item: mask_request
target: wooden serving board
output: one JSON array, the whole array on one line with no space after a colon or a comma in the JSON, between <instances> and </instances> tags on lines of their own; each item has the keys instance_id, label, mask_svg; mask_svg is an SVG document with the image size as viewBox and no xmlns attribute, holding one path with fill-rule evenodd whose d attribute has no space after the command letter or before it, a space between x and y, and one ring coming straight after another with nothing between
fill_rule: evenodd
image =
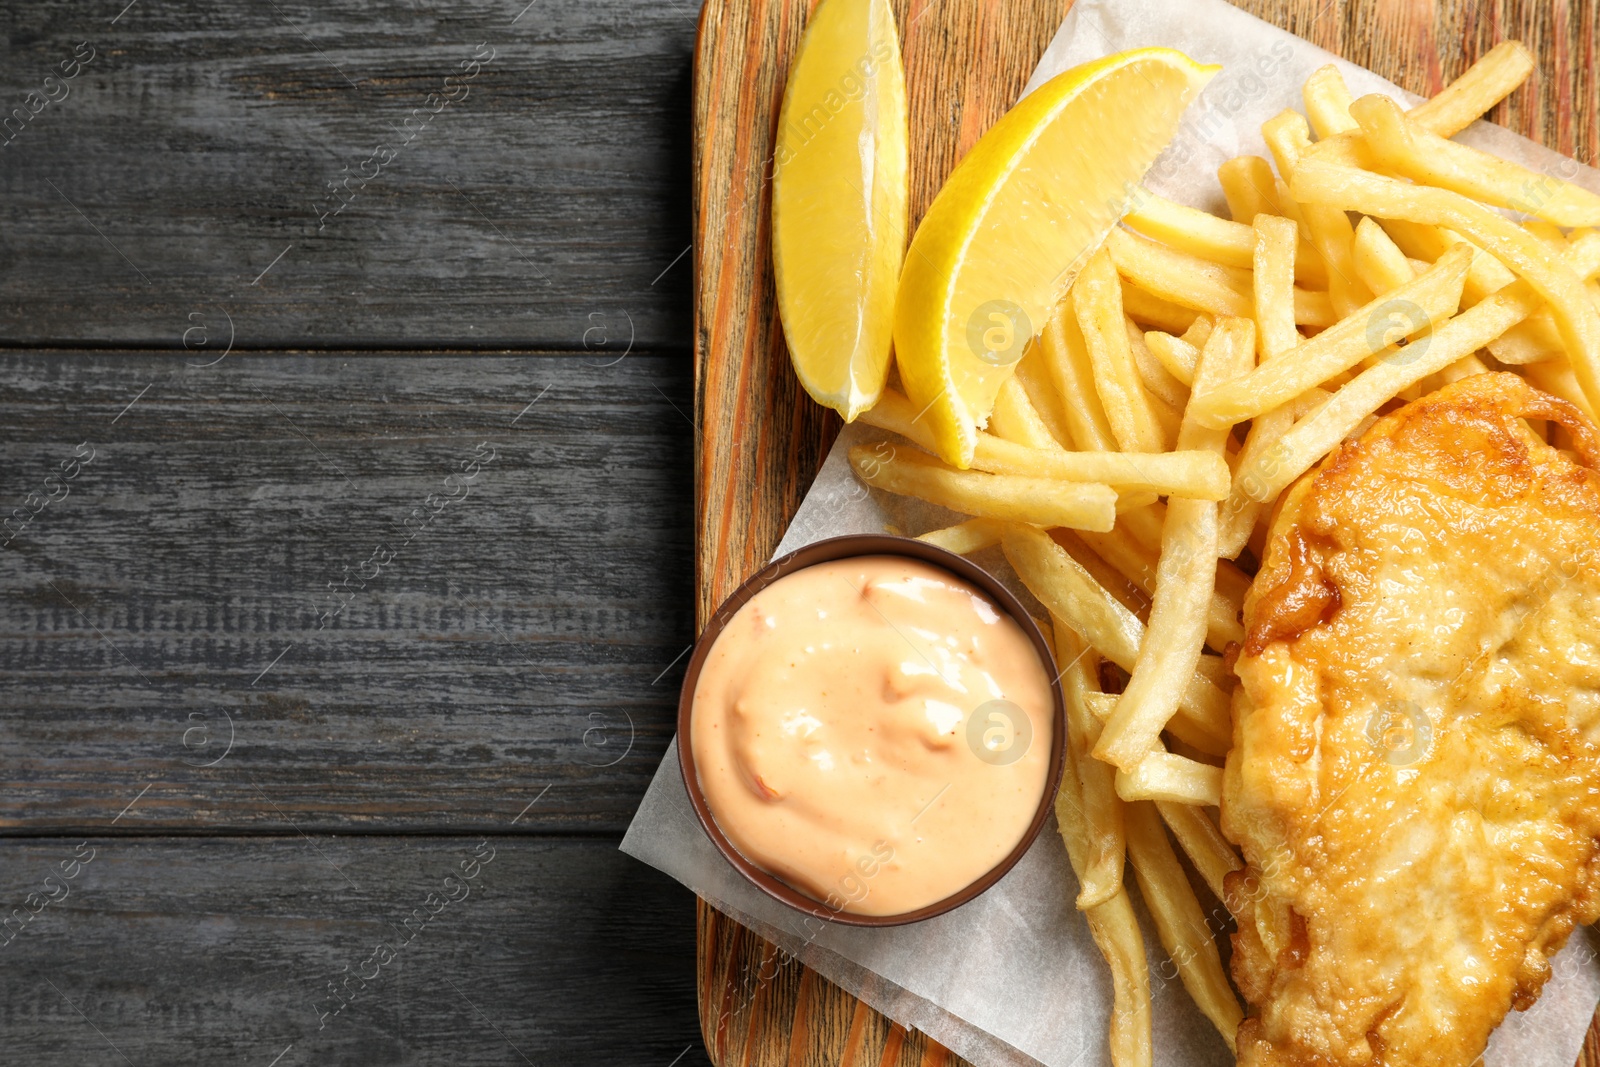
<instances>
[{"instance_id":1,"label":"wooden serving board","mask_svg":"<svg viewBox=\"0 0 1600 1067\"><path fill-rule=\"evenodd\" d=\"M785 76L812 3L808 0L704 0L694 73L694 222L697 617L703 621L739 582L767 561L797 508L839 427L837 417L808 400L790 369L776 312L769 251L768 184L775 129ZM1540 64L1530 83L1490 118L1592 165L1600 142L1597 0L1243 0L1239 6L1420 94L1434 93L1496 42L1515 37L1530 45ZM779 1064L801 1067L956 1064L963 1062L921 1034L909 1033L821 977L779 955L775 947L701 902L698 907L698 984L702 1031L710 1057L720 1067ZM1072 0L895 0L908 81L911 155L911 219L914 225L957 160L1016 98ZM1579 1065L1600 1067L1600 1029L1591 1027Z\"/></svg>"}]
</instances>

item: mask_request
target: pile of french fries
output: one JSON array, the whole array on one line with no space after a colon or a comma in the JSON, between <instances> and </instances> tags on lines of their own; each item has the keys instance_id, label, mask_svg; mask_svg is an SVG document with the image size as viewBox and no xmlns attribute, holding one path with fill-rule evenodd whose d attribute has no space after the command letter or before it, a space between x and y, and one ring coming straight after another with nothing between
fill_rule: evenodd
<instances>
[{"instance_id":1,"label":"pile of french fries","mask_svg":"<svg viewBox=\"0 0 1600 1067\"><path fill-rule=\"evenodd\" d=\"M1353 100L1335 66L1321 69L1303 85L1306 116L1287 110L1262 127L1273 158L1236 157L1218 171L1231 220L1137 192L1123 220L1086 264L1001 391L968 471L935 459L931 436L906 398L891 390L863 419L922 447L856 448L851 461L865 482L973 516L922 538L965 555L996 544L1051 617L1069 716L1069 759L1055 811L1082 890L1076 901L1113 973L1112 1060L1120 1067L1151 1063L1150 972L1123 871L1130 865L1172 967L1231 1048L1242 1014L1214 941L1221 925L1200 903L1171 840L1221 907L1229 902L1224 877L1244 866L1217 823L1236 681L1223 655L1244 638L1240 612L1274 503L1289 484L1389 409L1464 376L1510 368L1594 418L1600 389L1600 198L1550 173L1537 173L1448 140L1508 95L1533 69L1529 52L1515 41L1497 46L1441 94L1407 111L1385 96Z\"/></svg>"}]
</instances>

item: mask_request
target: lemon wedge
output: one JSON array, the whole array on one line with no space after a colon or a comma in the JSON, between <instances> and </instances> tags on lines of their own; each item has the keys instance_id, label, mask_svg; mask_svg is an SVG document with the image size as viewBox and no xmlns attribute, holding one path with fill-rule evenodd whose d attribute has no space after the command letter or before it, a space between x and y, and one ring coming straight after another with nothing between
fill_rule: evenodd
<instances>
[{"instance_id":1,"label":"lemon wedge","mask_svg":"<svg viewBox=\"0 0 1600 1067\"><path fill-rule=\"evenodd\" d=\"M773 253L779 312L794 369L808 394L850 421L878 401L890 365L894 304L906 240L908 119L904 76L894 15L888 0L821 0L807 25L786 86L775 149L772 195Z\"/></svg>"},{"instance_id":2,"label":"lemon wedge","mask_svg":"<svg viewBox=\"0 0 1600 1067\"><path fill-rule=\"evenodd\" d=\"M1201 65L1174 49L1148 48L1113 55L1063 72L1024 98L983 135L953 171L918 228L906 257L897 297L894 328L895 356L907 396L930 424L941 458L962 468L970 466L978 428L986 423L1000 388L1084 262L1101 245L1149 167L1176 132L1182 112L1220 67Z\"/></svg>"}]
</instances>

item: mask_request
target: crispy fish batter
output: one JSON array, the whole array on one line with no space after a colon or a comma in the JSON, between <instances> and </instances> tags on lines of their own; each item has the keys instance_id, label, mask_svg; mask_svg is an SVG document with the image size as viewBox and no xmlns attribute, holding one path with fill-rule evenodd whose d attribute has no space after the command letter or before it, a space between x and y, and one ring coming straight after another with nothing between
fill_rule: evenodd
<instances>
[{"instance_id":1,"label":"crispy fish batter","mask_svg":"<svg viewBox=\"0 0 1600 1067\"><path fill-rule=\"evenodd\" d=\"M1573 926L1600 917L1600 479L1600 437L1573 406L1535 391L1514 374L1484 374L1457 382L1385 418L1291 489L1273 523L1263 567L1246 604L1247 645L1236 665L1242 684L1222 803L1222 826L1249 862L1227 885L1238 923L1231 970L1252 1011L1237 1033L1242 1065L1471 1065L1508 1009L1533 1004ZM1575 453L1551 448L1520 417L1553 421L1568 430Z\"/></svg>"}]
</instances>

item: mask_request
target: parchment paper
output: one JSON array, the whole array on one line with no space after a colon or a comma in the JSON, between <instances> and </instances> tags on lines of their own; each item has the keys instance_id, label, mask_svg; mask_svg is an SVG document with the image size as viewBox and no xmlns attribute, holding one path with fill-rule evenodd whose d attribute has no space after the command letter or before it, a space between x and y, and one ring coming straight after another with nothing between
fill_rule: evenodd
<instances>
[{"instance_id":1,"label":"parchment paper","mask_svg":"<svg viewBox=\"0 0 1600 1067\"><path fill-rule=\"evenodd\" d=\"M1108 1065L1106 1026L1112 1002L1108 972L1071 902L1078 889L1053 822L1018 866L987 893L955 912L908 927L869 931L821 923L777 904L750 886L725 862L698 825L689 804L672 743L621 845L624 851L655 866L896 1021L926 1033L977 1065ZM1125 49L1154 45L1174 46L1201 61L1225 65L1187 115L1177 138L1148 174L1146 185L1170 199L1218 211L1224 208L1214 172L1224 160L1242 153L1266 155L1259 124L1285 107L1300 107L1299 87L1314 69L1336 61L1355 95L1382 91L1413 102L1416 98L1380 78L1218 0L1078 0L1042 59L1026 91L1076 64ZM1490 1067L1572 1067L1600 994L1600 943L1584 928L1552 963L1555 973L1539 1002L1526 1013L1512 1013L1493 1037L1485 1060ZM858 482L844 457L852 445L884 436L858 424L844 429L777 551L778 555L823 537L886 530L915 534L960 520L959 516L922 503L871 492ZM1150 958L1155 1060L1162 1067L1219 1067L1232 1061L1221 1039L1190 1002L1141 910ZM1600 192L1600 174L1499 127L1478 123L1460 139ZM976 558L1031 602L996 549ZM752 973L729 1009L736 1012L761 979Z\"/></svg>"}]
</instances>

